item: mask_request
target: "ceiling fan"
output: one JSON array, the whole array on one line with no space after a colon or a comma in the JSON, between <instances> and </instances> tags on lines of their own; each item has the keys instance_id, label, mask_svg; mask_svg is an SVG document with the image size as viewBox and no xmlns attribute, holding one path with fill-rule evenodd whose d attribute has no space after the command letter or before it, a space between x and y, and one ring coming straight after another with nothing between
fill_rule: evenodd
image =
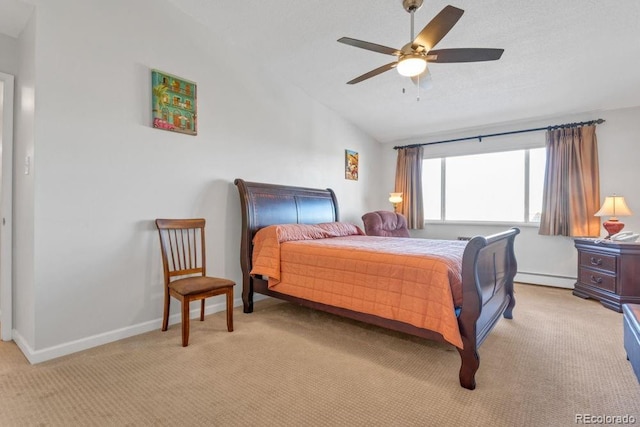
<instances>
[{"instance_id":1,"label":"ceiling fan","mask_svg":"<svg viewBox=\"0 0 640 427\"><path fill-rule=\"evenodd\" d=\"M396 67L400 75L410 77L415 84L426 89L431 85L430 75L426 62L439 63L453 63L499 60L505 49L479 48L465 48L433 49L438 42L453 28L464 12L464 10L448 5L441 11L414 37L414 13L423 5L423 0L401 0L404 8L411 16L411 27L410 42L398 49L347 37L343 37L337 40L338 42L376 52L396 56L396 60L366 73L346 83L353 85L392 69Z\"/></svg>"}]
</instances>

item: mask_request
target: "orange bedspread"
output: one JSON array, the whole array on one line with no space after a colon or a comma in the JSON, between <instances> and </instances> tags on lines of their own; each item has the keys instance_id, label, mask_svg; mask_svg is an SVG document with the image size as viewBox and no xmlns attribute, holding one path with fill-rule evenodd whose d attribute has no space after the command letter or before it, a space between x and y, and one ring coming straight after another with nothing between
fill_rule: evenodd
<instances>
[{"instance_id":1,"label":"orange bedspread","mask_svg":"<svg viewBox=\"0 0 640 427\"><path fill-rule=\"evenodd\" d=\"M454 308L462 304L461 268L462 256L466 242L353 235L342 236L349 233L324 233L310 226L302 232L303 226L298 226L293 233L284 226L271 226L259 231L254 239L253 267L251 274L269 276L269 288L278 292L333 306L344 308L406 323L440 333L446 341L460 348L463 346ZM327 234L341 236L326 238Z\"/></svg>"}]
</instances>

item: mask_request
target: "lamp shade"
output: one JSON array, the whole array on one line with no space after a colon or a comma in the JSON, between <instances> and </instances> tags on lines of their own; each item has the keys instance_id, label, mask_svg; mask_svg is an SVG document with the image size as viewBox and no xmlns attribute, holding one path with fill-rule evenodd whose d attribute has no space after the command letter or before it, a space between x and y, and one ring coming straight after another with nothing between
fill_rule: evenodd
<instances>
[{"instance_id":1,"label":"lamp shade","mask_svg":"<svg viewBox=\"0 0 640 427\"><path fill-rule=\"evenodd\" d=\"M389 202L394 204L401 203L403 199L402 198L402 193L390 193Z\"/></svg>"},{"instance_id":2,"label":"lamp shade","mask_svg":"<svg viewBox=\"0 0 640 427\"><path fill-rule=\"evenodd\" d=\"M393 204L394 212L397 212L397 208L398 204L402 202L402 193L400 192L392 192L394 193L390 193L389 202Z\"/></svg>"},{"instance_id":3,"label":"lamp shade","mask_svg":"<svg viewBox=\"0 0 640 427\"><path fill-rule=\"evenodd\" d=\"M620 216L628 216L632 214L625 201L624 197L614 195L606 197L604 202L601 208L595 214L595 216L609 216L614 218Z\"/></svg>"}]
</instances>

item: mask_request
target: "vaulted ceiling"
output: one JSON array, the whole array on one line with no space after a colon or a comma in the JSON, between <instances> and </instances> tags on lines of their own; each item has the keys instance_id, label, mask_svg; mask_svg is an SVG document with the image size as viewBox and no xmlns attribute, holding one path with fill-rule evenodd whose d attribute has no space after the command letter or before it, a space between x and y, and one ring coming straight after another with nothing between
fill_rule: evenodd
<instances>
[{"instance_id":1,"label":"vaulted ceiling","mask_svg":"<svg viewBox=\"0 0 640 427\"><path fill-rule=\"evenodd\" d=\"M436 48L474 47L505 48L499 61L430 65L433 87L420 93L411 81L392 70L355 85L346 85L347 81L391 61L393 57L337 43L338 38L346 36L396 48L401 47L410 40L410 15L403 9L401 0L255 0L214 2L195 0L170 0L186 13L224 35L229 44L252 56L261 66L330 107L382 142L398 140L419 135L528 119L640 105L640 2L636 0L484 0L427 0L415 14L416 33L448 4L464 10L464 15Z\"/></svg>"},{"instance_id":2,"label":"vaulted ceiling","mask_svg":"<svg viewBox=\"0 0 640 427\"><path fill-rule=\"evenodd\" d=\"M14 38L18 37L32 12L33 7L30 5L19 0L0 0L0 33Z\"/></svg>"},{"instance_id":3,"label":"vaulted ceiling","mask_svg":"<svg viewBox=\"0 0 640 427\"><path fill-rule=\"evenodd\" d=\"M465 11L458 23L437 45L437 49L467 47L504 48L504 53L499 61L467 63L431 64L432 88L419 91L409 79L391 70L355 85L346 85L347 81L392 61L394 57L337 43L336 39L345 36L399 49L410 40L410 15L402 8L402 0L257 0L232 1L169 0L187 15L222 35L230 47L251 56L257 69L298 87L313 98L326 105L380 141L385 142L448 131L525 120L640 105L640 2L636 0L484 0L427 0L415 14L415 31L419 32L448 3ZM16 0L0 0L1 7L22 2ZM0 19L0 31L6 32L5 28L7 19Z\"/></svg>"}]
</instances>

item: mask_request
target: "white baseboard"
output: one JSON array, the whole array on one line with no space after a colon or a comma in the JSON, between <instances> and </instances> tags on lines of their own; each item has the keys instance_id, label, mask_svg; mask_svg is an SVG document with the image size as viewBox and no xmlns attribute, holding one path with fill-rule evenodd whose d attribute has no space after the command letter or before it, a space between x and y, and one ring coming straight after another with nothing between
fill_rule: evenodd
<instances>
[{"instance_id":1,"label":"white baseboard","mask_svg":"<svg viewBox=\"0 0 640 427\"><path fill-rule=\"evenodd\" d=\"M522 272L518 272L513 280L516 282L555 287L573 289L577 279L571 277L532 273Z\"/></svg>"},{"instance_id":2,"label":"white baseboard","mask_svg":"<svg viewBox=\"0 0 640 427\"><path fill-rule=\"evenodd\" d=\"M32 349L21 335L14 328L13 332L13 339L17 345L31 364L36 364L105 344L144 333L160 329L162 324L162 319L158 318L153 320L96 335L69 342L38 350ZM207 315L226 310L226 302L221 302L205 307L205 314ZM179 313L169 316L169 325L181 323L181 315ZM199 307L190 311L190 318L199 318L200 311ZM242 305L242 300L238 298L234 300L234 307Z\"/></svg>"},{"instance_id":3,"label":"white baseboard","mask_svg":"<svg viewBox=\"0 0 640 427\"><path fill-rule=\"evenodd\" d=\"M32 364L36 364L123 339L162 328L162 318L153 320L92 336L42 349L38 350L32 349L16 329L12 331L13 339L27 359ZM518 273L514 280L517 282L573 289L576 279L526 273ZM225 310L227 305L223 302L205 307L205 315L213 314ZM169 324L179 324L182 316L178 313L169 317ZM198 308L190 311L190 318L198 318L200 313ZM262 295L254 294L254 303L268 297ZM238 297L234 302L234 307L242 306L242 300Z\"/></svg>"}]
</instances>

